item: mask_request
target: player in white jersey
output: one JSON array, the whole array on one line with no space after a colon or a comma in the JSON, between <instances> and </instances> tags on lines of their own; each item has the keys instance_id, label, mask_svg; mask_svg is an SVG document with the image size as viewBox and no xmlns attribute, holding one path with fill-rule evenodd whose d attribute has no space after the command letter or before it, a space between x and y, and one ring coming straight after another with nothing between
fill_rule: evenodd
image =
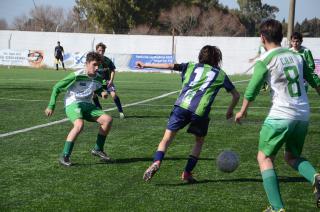
<instances>
[{"instance_id":1,"label":"player in white jersey","mask_svg":"<svg viewBox=\"0 0 320 212\"><path fill-rule=\"evenodd\" d=\"M309 121L309 105L307 96L303 84L303 78L307 79L311 86L315 88L320 96L320 80L305 64L301 56L281 47L281 43L283 36L281 23L273 19L269 19L262 23L260 27L260 38L267 51L254 65L254 73L246 90L241 110L235 115L235 121L239 123L246 114L249 106L258 94L263 83L266 79L270 86L271 92L272 105L269 113L263 124L260 134L259 145L259 149L257 157L263 181L264 188L271 206L265 211L284 211L284 206L281 198L277 176L274 167L274 159L281 146L285 143L285 160L290 166L296 170L315 187L315 192L317 207L320 207L320 176L309 162L301 156L305 138L307 132Z\"/></svg>"},{"instance_id":2,"label":"player in white jersey","mask_svg":"<svg viewBox=\"0 0 320 212\"><path fill-rule=\"evenodd\" d=\"M98 53L92 52L87 53L85 69L69 74L68 76L58 82L53 88L50 101L45 112L47 116L51 116L53 114L57 97L60 92L66 90L64 105L67 116L73 124L73 126L66 139L63 151L62 156L59 160L59 163L65 166L71 166L70 156L76 139L82 130L84 125L84 120L96 122L100 124L99 132L97 136L96 145L91 151L91 154L100 158L105 161L110 160L110 159L103 150L106 138L111 128L112 118L99 108L92 104L92 98L95 92L103 97L107 96L107 92L103 92L102 83L102 77L97 73L99 64L101 63L102 58Z\"/></svg>"}]
</instances>

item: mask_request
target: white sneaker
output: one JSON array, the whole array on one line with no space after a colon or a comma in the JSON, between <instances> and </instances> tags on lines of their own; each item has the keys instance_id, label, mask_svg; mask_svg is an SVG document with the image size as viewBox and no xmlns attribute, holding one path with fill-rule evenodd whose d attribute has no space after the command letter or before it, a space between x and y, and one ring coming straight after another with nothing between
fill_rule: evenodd
<instances>
[{"instance_id":1,"label":"white sneaker","mask_svg":"<svg viewBox=\"0 0 320 212\"><path fill-rule=\"evenodd\" d=\"M124 113L119 113L119 115L120 119L124 119L125 117Z\"/></svg>"}]
</instances>

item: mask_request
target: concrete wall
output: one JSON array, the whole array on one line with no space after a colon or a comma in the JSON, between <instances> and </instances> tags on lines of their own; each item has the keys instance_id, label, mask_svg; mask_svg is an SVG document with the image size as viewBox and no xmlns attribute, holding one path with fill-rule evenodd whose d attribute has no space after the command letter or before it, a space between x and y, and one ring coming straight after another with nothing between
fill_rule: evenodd
<instances>
[{"instance_id":1,"label":"concrete wall","mask_svg":"<svg viewBox=\"0 0 320 212\"><path fill-rule=\"evenodd\" d=\"M69 33L49 32L39 32L9 31L5 30L0 32L0 49L9 49L22 50L26 49L35 50L44 50L44 64L50 66L54 66L54 48L58 39L66 51L71 53L91 51L97 43L102 42L107 45L107 55L113 56L118 70L128 70L127 62L131 54L172 54L173 40L171 36L126 35L100 34ZM192 37L176 36L174 39L174 47L177 62L197 61L198 51L205 45L216 45L221 49L223 56L223 69L229 74L244 73L252 64L248 63L248 59L254 57L257 53L260 41L259 37ZM302 44L312 50L314 58L320 58L320 38L305 38ZM283 43L287 43L285 38Z\"/></svg>"}]
</instances>

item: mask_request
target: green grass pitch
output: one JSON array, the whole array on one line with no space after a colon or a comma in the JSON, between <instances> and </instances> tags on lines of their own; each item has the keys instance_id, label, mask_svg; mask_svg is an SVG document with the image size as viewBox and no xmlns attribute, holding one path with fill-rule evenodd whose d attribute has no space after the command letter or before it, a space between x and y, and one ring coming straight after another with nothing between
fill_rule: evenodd
<instances>
[{"instance_id":1,"label":"green grass pitch","mask_svg":"<svg viewBox=\"0 0 320 212\"><path fill-rule=\"evenodd\" d=\"M268 205L256 159L259 131L270 105L270 99L267 92L260 93L243 124L239 126L225 120L226 107L232 97L223 90L217 96L210 115L211 121L208 134L201 157L194 171L198 184L188 185L181 182L180 177L193 143L193 136L186 133L186 129L181 130L169 149L159 171L150 182L146 183L142 180L142 175L151 162L153 155L165 129L168 117L178 93L161 98L129 106L125 106L181 89L181 80L177 74L139 73L125 73L117 72L115 83L124 108L126 119L120 121L118 112L114 109L106 112L114 117L113 126L106 143L106 150L114 160L110 163L102 163L88 152L94 145L98 128L96 124L86 122L84 130L76 142L71 160L76 164L69 168L60 166L57 160L62 150L66 136L72 125L69 121L0 138L0 211L261 211ZM50 96L52 87L56 81L71 72L48 70L34 70L26 68L14 68L0 67L0 135L64 119L63 98L64 94L60 94L55 113L51 118L45 117L44 112ZM276 168L280 181L280 188L287 211L316 211L311 185L283 162L281 151L278 155ZM308 93L312 109L309 133L307 137L303 154L318 168L320 168L320 159L319 152L320 146L319 97L311 88ZM240 165L235 172L228 174L218 171L215 164L217 155L224 149L232 149L238 153L241 159ZM251 76L231 76L242 97L248 81L236 82L247 79ZM104 109L111 109L115 107L113 101L109 98L102 101ZM237 111L241 104L241 99Z\"/></svg>"}]
</instances>

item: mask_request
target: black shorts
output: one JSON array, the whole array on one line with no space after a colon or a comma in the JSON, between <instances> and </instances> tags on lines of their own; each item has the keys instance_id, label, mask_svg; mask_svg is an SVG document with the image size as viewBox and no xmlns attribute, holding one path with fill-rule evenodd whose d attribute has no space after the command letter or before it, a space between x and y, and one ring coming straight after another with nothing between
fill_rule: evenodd
<instances>
[{"instance_id":1,"label":"black shorts","mask_svg":"<svg viewBox=\"0 0 320 212\"><path fill-rule=\"evenodd\" d=\"M177 106L175 106L170 115L170 117L168 121L167 128L168 129L172 131L176 132L184 127L189 124L189 128L188 126L187 132L195 135L199 137L203 137L207 135L208 127L210 120L208 117L201 117L190 111Z\"/></svg>"},{"instance_id":2,"label":"black shorts","mask_svg":"<svg viewBox=\"0 0 320 212\"><path fill-rule=\"evenodd\" d=\"M57 60L63 61L63 56L55 56L56 60L59 61Z\"/></svg>"}]
</instances>

